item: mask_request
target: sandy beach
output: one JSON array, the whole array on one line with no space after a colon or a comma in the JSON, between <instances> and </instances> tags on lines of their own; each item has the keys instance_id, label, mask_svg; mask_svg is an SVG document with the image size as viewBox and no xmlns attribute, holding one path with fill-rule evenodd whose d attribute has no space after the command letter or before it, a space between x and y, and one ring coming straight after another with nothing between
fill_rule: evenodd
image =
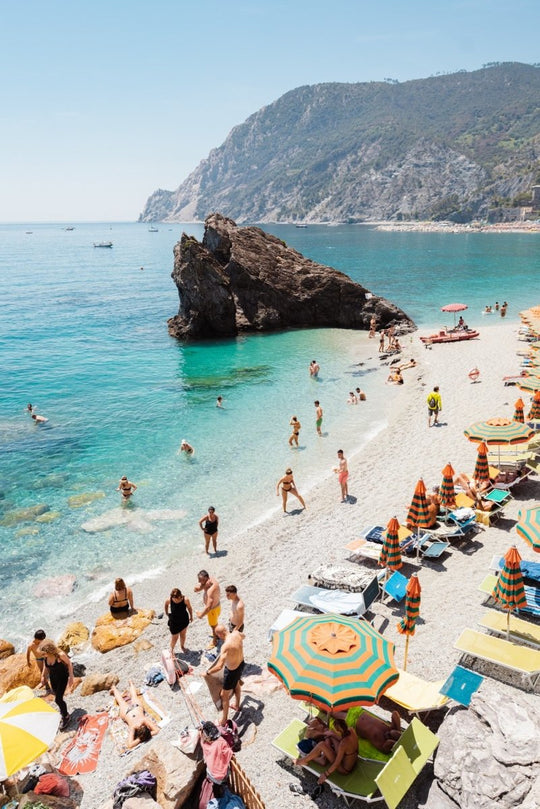
<instances>
[{"instance_id":1,"label":"sandy beach","mask_svg":"<svg viewBox=\"0 0 540 809\"><path fill-rule=\"evenodd\" d=\"M221 582L223 617L229 616L223 588L234 582L246 604L245 658L249 675L264 672L270 649L267 630L282 609L293 606L289 595L323 562L356 569L378 570L374 561L352 562L343 546L370 524L386 524L394 514L403 523L418 479L422 476L428 488L440 482L443 465L450 461L456 471L473 472L477 448L464 437L463 430L471 422L498 416L512 417L517 388L503 386L502 376L518 372L517 350L526 346L517 340L518 324L509 322L482 328L480 340L424 348L415 335L413 349L406 351L417 358L417 368L404 370L405 385L387 387L391 408L389 426L353 457L343 448L349 463L351 502L341 503L337 478L329 471L328 478L309 491L302 491L308 509L300 511L293 497L289 515L277 511L256 527L235 537L220 536L219 546L228 553L208 559L200 548L158 578L134 584L135 606L161 611L171 588L178 585L190 598L194 609L200 609L201 597L193 592L198 569L205 568ZM513 530L518 511L538 498L537 477L521 487L496 526L481 529L472 540L453 547L442 559L417 565L406 561L402 571L407 576L418 569L422 592L421 617L409 646L408 671L431 680L446 678L460 657L452 646L464 627L474 627L484 608L478 587L487 572L493 554L503 554L514 542L525 559L534 555ZM247 692L239 722L247 727L239 760L261 794L268 809L287 809L292 803L288 783L306 781L299 770L281 760L269 743L292 717L303 714L282 688L256 694ZM117 672L123 687L131 677L142 684L144 670L159 660L161 649L169 645L166 621L157 617L142 637L152 642L153 648L136 654L130 645L104 655L90 650L76 656L90 671ZM94 809L110 796L122 775L134 768L143 751L136 750L126 758L117 757L110 736L106 736L96 773L78 778L84 791L82 809ZM373 606L374 626L396 644L396 665L403 665L404 638L395 630L404 606L377 602ZM159 737L173 739L190 720L182 694L162 682L154 693L174 719ZM190 679L202 684L195 696L207 719L216 720L217 713L199 676L210 664L199 651L186 655L194 670ZM441 425L427 429L426 398L433 385L439 384L442 397ZM104 692L84 699L76 692L68 698L68 709L93 711L111 702ZM206 621L195 620L188 630L187 646L192 650L204 650L210 641ZM404 803L405 807L417 807L430 782L428 775L422 775ZM77 617L91 628L97 615L106 611L90 603ZM326 790L323 805L330 808L343 805ZM329 434L319 440L341 447L340 435ZM480 371L479 382L472 384L467 372L476 365ZM274 479L268 482L268 502L276 501ZM511 701L513 685L499 685ZM259 452L262 448L246 447L244 452Z\"/></svg>"}]
</instances>

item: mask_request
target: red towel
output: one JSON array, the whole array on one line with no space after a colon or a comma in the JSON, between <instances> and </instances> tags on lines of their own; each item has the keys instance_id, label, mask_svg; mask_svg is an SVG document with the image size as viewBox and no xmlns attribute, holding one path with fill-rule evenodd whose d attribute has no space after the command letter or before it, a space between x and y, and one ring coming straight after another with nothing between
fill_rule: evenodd
<instances>
[{"instance_id":1,"label":"red towel","mask_svg":"<svg viewBox=\"0 0 540 809\"><path fill-rule=\"evenodd\" d=\"M94 715L84 715L79 722L79 728L75 736L63 751L63 757L59 769L61 773L71 776L78 774L93 772L97 766L99 754L106 729L109 721L108 712L102 712Z\"/></svg>"}]
</instances>

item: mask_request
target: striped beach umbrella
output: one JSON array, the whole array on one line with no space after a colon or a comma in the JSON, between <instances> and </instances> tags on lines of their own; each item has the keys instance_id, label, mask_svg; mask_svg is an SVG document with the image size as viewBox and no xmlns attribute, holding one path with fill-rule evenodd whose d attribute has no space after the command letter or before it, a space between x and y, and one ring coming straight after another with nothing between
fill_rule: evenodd
<instances>
[{"instance_id":1,"label":"striped beach umbrella","mask_svg":"<svg viewBox=\"0 0 540 809\"><path fill-rule=\"evenodd\" d=\"M533 399L531 403L531 407L527 416L528 420L540 420L540 390L535 391Z\"/></svg>"},{"instance_id":2,"label":"striped beach umbrella","mask_svg":"<svg viewBox=\"0 0 540 809\"><path fill-rule=\"evenodd\" d=\"M540 377L534 375L528 376L520 377L516 384L519 389L526 392L533 393L540 390Z\"/></svg>"},{"instance_id":3,"label":"striped beach umbrella","mask_svg":"<svg viewBox=\"0 0 540 809\"><path fill-rule=\"evenodd\" d=\"M513 420L517 422L524 423L524 403L522 399L518 398L514 405L515 409L514 411Z\"/></svg>"},{"instance_id":4,"label":"striped beach umbrella","mask_svg":"<svg viewBox=\"0 0 540 809\"><path fill-rule=\"evenodd\" d=\"M489 467L487 455L488 451L486 444L482 442L478 445L477 458L473 475L473 479L478 483L489 482L490 478Z\"/></svg>"},{"instance_id":5,"label":"striped beach umbrella","mask_svg":"<svg viewBox=\"0 0 540 809\"><path fill-rule=\"evenodd\" d=\"M284 628L274 633L272 640L272 653L267 665L270 671L282 681L293 699L306 700L324 711L345 710L357 706L374 704L389 686L397 681L399 675L394 660L394 644L386 639L368 623L357 618L328 614L299 616Z\"/></svg>"},{"instance_id":6,"label":"striped beach umbrella","mask_svg":"<svg viewBox=\"0 0 540 809\"><path fill-rule=\"evenodd\" d=\"M441 506L446 509L453 508L455 505L454 470L450 463L447 463L442 472L442 481L439 492Z\"/></svg>"},{"instance_id":7,"label":"striped beach umbrella","mask_svg":"<svg viewBox=\"0 0 540 809\"><path fill-rule=\"evenodd\" d=\"M512 546L507 552L504 558L504 563L492 593L495 600L499 602L503 609L507 611L507 639L509 639L510 621L510 613L526 606L527 604L520 565L521 559L520 555L516 547Z\"/></svg>"},{"instance_id":8,"label":"striped beach umbrella","mask_svg":"<svg viewBox=\"0 0 540 809\"><path fill-rule=\"evenodd\" d=\"M0 703L0 780L4 780L11 775L32 762L46 751L55 738L60 719L60 714L41 698L33 698L28 700Z\"/></svg>"},{"instance_id":9,"label":"striped beach umbrella","mask_svg":"<svg viewBox=\"0 0 540 809\"><path fill-rule=\"evenodd\" d=\"M417 574L413 573L410 578L406 589L405 612L404 618L397 624L398 633L407 635L406 636L403 670L406 670L408 651L409 637L415 633L416 622L419 616L420 611L421 591L420 583Z\"/></svg>"},{"instance_id":10,"label":"striped beach umbrella","mask_svg":"<svg viewBox=\"0 0 540 809\"><path fill-rule=\"evenodd\" d=\"M471 442L479 443L483 442L489 446L495 446L516 445L528 442L534 436L534 431L526 425L520 423L516 421L505 418L494 418L484 421L475 422L465 429L464 434Z\"/></svg>"},{"instance_id":11,"label":"striped beach umbrella","mask_svg":"<svg viewBox=\"0 0 540 809\"><path fill-rule=\"evenodd\" d=\"M402 567L403 563L402 561L399 537L400 524L395 516L388 522L387 529L383 538L383 542L380 553L378 563L381 567L386 567L387 571L397 570Z\"/></svg>"},{"instance_id":12,"label":"striped beach umbrella","mask_svg":"<svg viewBox=\"0 0 540 809\"><path fill-rule=\"evenodd\" d=\"M516 525L516 531L532 548L535 552L540 553L540 505L529 509L521 510L518 514L518 521Z\"/></svg>"},{"instance_id":13,"label":"striped beach umbrella","mask_svg":"<svg viewBox=\"0 0 540 809\"><path fill-rule=\"evenodd\" d=\"M529 349L534 349L532 350L536 351L540 350L540 341L537 341L530 343L528 346Z\"/></svg>"},{"instance_id":14,"label":"striped beach umbrella","mask_svg":"<svg viewBox=\"0 0 540 809\"><path fill-rule=\"evenodd\" d=\"M426 498L426 489L422 478L416 485L413 497L407 516L406 522L407 526L419 529L428 526L430 521L430 516L428 510L428 504Z\"/></svg>"}]
</instances>

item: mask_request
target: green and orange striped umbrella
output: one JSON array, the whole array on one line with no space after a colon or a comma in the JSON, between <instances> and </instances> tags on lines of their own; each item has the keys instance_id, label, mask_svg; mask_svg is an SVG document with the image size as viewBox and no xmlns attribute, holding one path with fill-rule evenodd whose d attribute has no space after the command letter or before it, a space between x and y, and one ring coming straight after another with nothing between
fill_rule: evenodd
<instances>
[{"instance_id":1,"label":"green and orange striped umbrella","mask_svg":"<svg viewBox=\"0 0 540 809\"><path fill-rule=\"evenodd\" d=\"M536 375L520 377L516 384L516 385L520 390L528 392L533 393L540 390L540 378Z\"/></svg>"},{"instance_id":2,"label":"green and orange striped umbrella","mask_svg":"<svg viewBox=\"0 0 540 809\"><path fill-rule=\"evenodd\" d=\"M489 467L487 455L488 451L486 444L482 441L478 446L478 453L473 475L473 479L478 483L489 482L490 478Z\"/></svg>"},{"instance_id":3,"label":"green and orange striped umbrella","mask_svg":"<svg viewBox=\"0 0 540 809\"><path fill-rule=\"evenodd\" d=\"M499 602L503 609L507 611L507 638L509 638L510 623L510 613L527 606L520 564L522 559L516 547L512 546L507 552L504 558L504 564L500 572L495 586L492 593L494 599Z\"/></svg>"},{"instance_id":4,"label":"green and orange striped umbrella","mask_svg":"<svg viewBox=\"0 0 540 809\"><path fill-rule=\"evenodd\" d=\"M524 402L520 397L515 403L515 408L513 418L513 420L517 422L524 423Z\"/></svg>"},{"instance_id":5,"label":"green and orange striped umbrella","mask_svg":"<svg viewBox=\"0 0 540 809\"><path fill-rule=\"evenodd\" d=\"M534 394L530 410L528 414L528 420L540 420L540 390L537 390Z\"/></svg>"},{"instance_id":6,"label":"green and orange striped umbrella","mask_svg":"<svg viewBox=\"0 0 540 809\"><path fill-rule=\"evenodd\" d=\"M422 478L416 485L415 490L407 516L406 523L408 527L413 527L418 529L429 526L430 516L428 510L428 504L426 498L426 489Z\"/></svg>"},{"instance_id":7,"label":"green and orange striped umbrella","mask_svg":"<svg viewBox=\"0 0 540 809\"><path fill-rule=\"evenodd\" d=\"M490 446L516 445L527 442L534 436L534 431L526 425L520 423L516 421L505 418L494 418L486 421L475 422L468 427L464 432L465 436L472 442L478 443L483 442Z\"/></svg>"},{"instance_id":8,"label":"green and orange striped umbrella","mask_svg":"<svg viewBox=\"0 0 540 809\"><path fill-rule=\"evenodd\" d=\"M526 510L521 510L518 515L518 521L516 525L516 531L532 548L535 552L540 553L540 505Z\"/></svg>"},{"instance_id":9,"label":"green and orange striped umbrella","mask_svg":"<svg viewBox=\"0 0 540 809\"><path fill-rule=\"evenodd\" d=\"M439 492L441 506L446 509L455 507L455 498L454 477L455 473L453 468L449 462L442 470L442 481Z\"/></svg>"},{"instance_id":10,"label":"green and orange striped umbrella","mask_svg":"<svg viewBox=\"0 0 540 809\"><path fill-rule=\"evenodd\" d=\"M380 553L378 563L381 567L386 567L388 571L398 570L403 564L401 556L401 551L399 537L400 524L395 516L388 523Z\"/></svg>"},{"instance_id":11,"label":"green and orange striped umbrella","mask_svg":"<svg viewBox=\"0 0 540 809\"><path fill-rule=\"evenodd\" d=\"M272 653L267 665L270 671L282 681L293 699L306 700L325 711L344 710L357 706L374 704L389 686L396 682L399 675L394 660L394 644L386 639L368 623L357 618L328 614L299 616L286 627L274 633L272 641Z\"/></svg>"},{"instance_id":12,"label":"green and orange striped umbrella","mask_svg":"<svg viewBox=\"0 0 540 809\"><path fill-rule=\"evenodd\" d=\"M406 640L403 669L406 670L408 651L409 637L415 633L416 622L420 614L421 589L419 580L417 574L413 573L410 578L406 589L405 612L405 616L397 625L398 633L407 635Z\"/></svg>"}]
</instances>

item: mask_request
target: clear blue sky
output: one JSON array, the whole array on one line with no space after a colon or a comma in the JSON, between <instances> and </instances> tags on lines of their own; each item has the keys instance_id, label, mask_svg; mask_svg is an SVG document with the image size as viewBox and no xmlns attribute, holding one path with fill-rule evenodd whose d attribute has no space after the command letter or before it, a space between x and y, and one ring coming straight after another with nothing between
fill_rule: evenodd
<instances>
[{"instance_id":1,"label":"clear blue sky","mask_svg":"<svg viewBox=\"0 0 540 809\"><path fill-rule=\"evenodd\" d=\"M371 0L266 0L90 0L4 0L1 5L0 30L1 99L0 110L0 221L136 220L149 194L158 187L174 189L214 147L221 145L231 128L284 93L300 85L333 81L358 82L393 78L401 81L462 69L473 70L490 61L539 62L540 0L388 0L382 3Z\"/></svg>"}]
</instances>

